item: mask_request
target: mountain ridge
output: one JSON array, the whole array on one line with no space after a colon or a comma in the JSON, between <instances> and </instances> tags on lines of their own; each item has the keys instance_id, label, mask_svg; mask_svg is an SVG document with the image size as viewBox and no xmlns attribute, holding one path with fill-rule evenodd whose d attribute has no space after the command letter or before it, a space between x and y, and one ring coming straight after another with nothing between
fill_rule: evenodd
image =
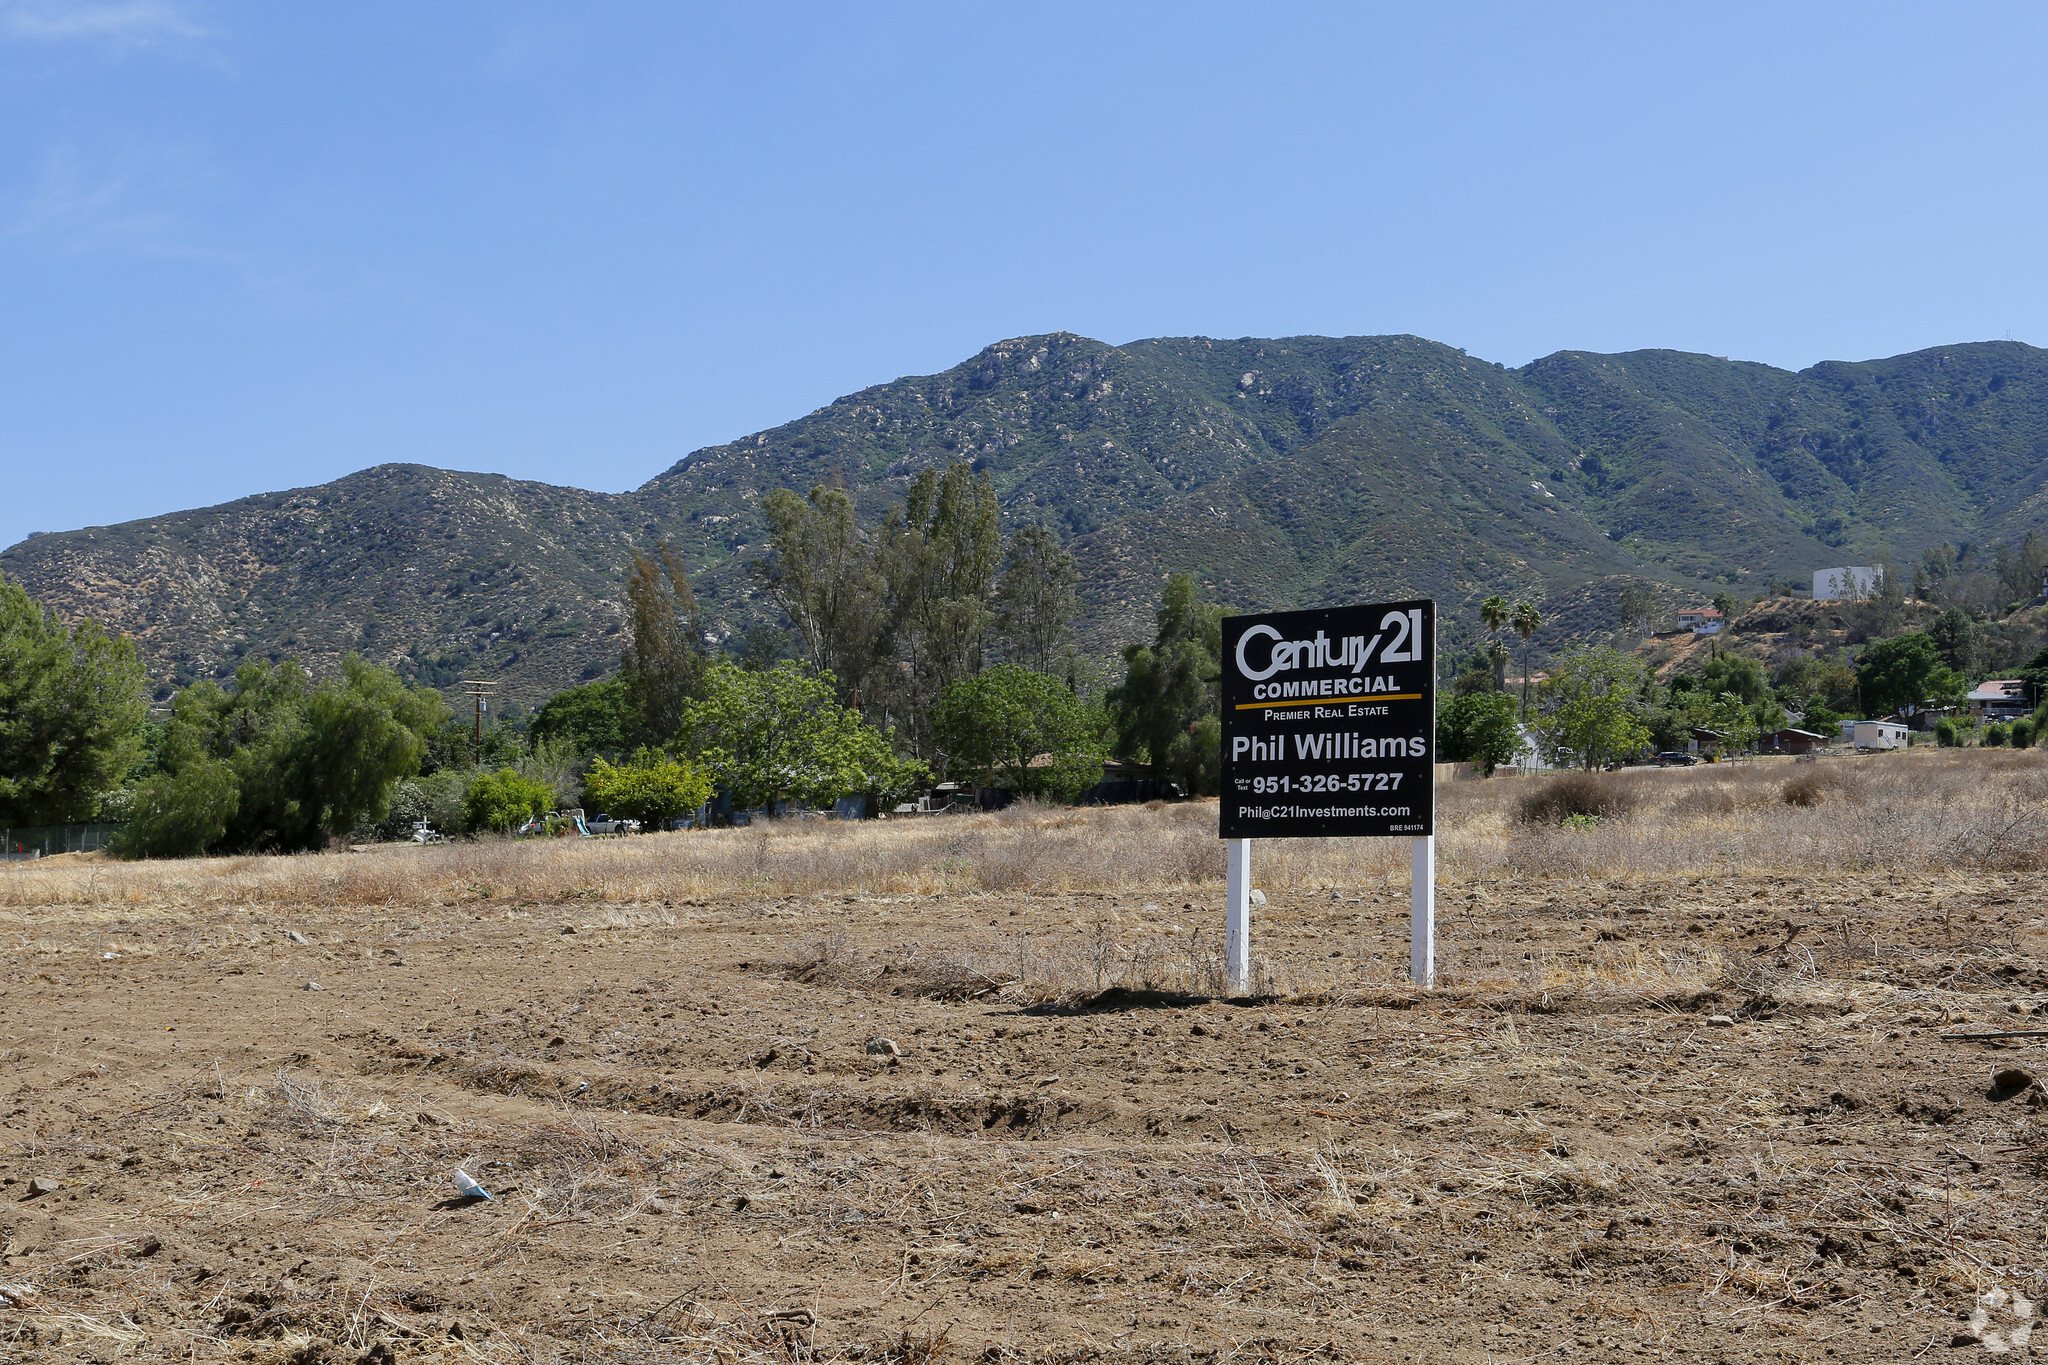
<instances>
[{"instance_id":1,"label":"mountain ridge","mask_svg":"<svg viewBox=\"0 0 2048 1365\"><path fill-rule=\"evenodd\" d=\"M1469 605L1494 590L1547 598L1558 634L1594 632L1616 582L1644 578L1674 596L1802 581L1812 569L1948 541L2016 538L2048 511L2048 352L2013 342L1961 343L1868 362L1825 362L1798 372L1676 351L1558 352L1513 370L1420 337L1148 338L1118 346L1059 332L997 341L949 370L874 384L778 426L689 453L636 489L618 495L419 465L378 465L329 482L111 526L34 535L0 553L0 567L62 615L90 614L134 636L165 686L230 670L239 659L297 653L318 667L353 649L433 683L493 675L534 699L612 667L621 642L623 571L632 550L672 538L688 560L713 634L721 640L776 615L746 568L766 550L759 500L770 489L842 481L871 523L922 468L964 459L991 476L1009 526L1044 520L1068 539L1082 573L1082 641L1097 658L1146 635L1165 574L1194 571L1215 598L1248 609L1427 594L1443 601L1454 645L1470 642Z\"/></svg>"}]
</instances>

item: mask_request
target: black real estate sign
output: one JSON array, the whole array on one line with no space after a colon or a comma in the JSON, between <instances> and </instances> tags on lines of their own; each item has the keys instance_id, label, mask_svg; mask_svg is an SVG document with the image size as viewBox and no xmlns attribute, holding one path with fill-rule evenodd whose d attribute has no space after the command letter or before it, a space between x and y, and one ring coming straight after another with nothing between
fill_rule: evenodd
<instances>
[{"instance_id":1,"label":"black real estate sign","mask_svg":"<svg viewBox=\"0 0 2048 1365\"><path fill-rule=\"evenodd\" d=\"M1433 776L1435 715L1436 625L1434 601L1419 600L1226 618L1223 622L1221 837L1226 839L1334 836L1408 837L1434 834Z\"/></svg>"}]
</instances>

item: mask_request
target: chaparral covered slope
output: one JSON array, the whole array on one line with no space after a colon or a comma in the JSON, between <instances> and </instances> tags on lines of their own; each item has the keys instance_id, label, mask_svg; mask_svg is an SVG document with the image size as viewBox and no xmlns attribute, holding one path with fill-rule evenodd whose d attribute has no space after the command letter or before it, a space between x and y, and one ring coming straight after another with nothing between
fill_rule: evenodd
<instances>
[{"instance_id":1,"label":"chaparral covered slope","mask_svg":"<svg viewBox=\"0 0 2048 1365\"><path fill-rule=\"evenodd\" d=\"M34 536L0 555L0 567L65 615L89 613L135 635L166 682L219 673L242 657L296 654L318 665L354 649L433 682L492 675L534 698L614 666L629 552L669 536L685 549L718 636L774 616L747 570L766 551L759 500L769 489L841 481L878 517L919 469L966 459L995 480L1010 525L1042 519L1070 538L1083 570L1084 640L1100 654L1143 634L1163 576L1192 570L1218 599L1250 609L1431 593L1458 622L1474 598L1502 589L1540 595L1567 632L1609 627L1617 576L1645 577L1686 593L1745 588L1940 541L2015 538L2040 521L2048 458L2048 352L2010 341L1954 345L1868 363L1828 362L1799 373L1679 352L1560 353L1512 371L1422 338L1153 339L1117 346L1061 332L1000 342L949 371L872 386L782 426L692 453L636 491L615 495L414 466L382 465L327 484L108 527Z\"/></svg>"}]
</instances>

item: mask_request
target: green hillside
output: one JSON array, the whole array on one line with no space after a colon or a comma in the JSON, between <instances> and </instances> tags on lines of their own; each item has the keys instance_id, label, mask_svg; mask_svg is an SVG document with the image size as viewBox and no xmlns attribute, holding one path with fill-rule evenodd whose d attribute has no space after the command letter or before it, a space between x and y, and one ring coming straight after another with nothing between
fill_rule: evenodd
<instances>
[{"instance_id":1,"label":"green hillside","mask_svg":"<svg viewBox=\"0 0 2048 1365\"><path fill-rule=\"evenodd\" d=\"M64 613L90 612L135 635L166 680L220 672L245 655L297 653L318 663L353 648L435 682L493 675L532 699L613 666L619 645L621 575L630 550L669 535L686 550L713 630L722 637L773 616L745 567L764 552L760 498L771 489L841 481L878 518L920 468L966 459L992 476L1010 525L1043 520L1069 538L1084 574L1082 638L1099 655L1149 632L1151 607L1167 572L1195 571L1217 599L1251 608L1430 593L1469 640L1470 604L1491 591L1526 591L1548 601L1558 634L1606 629L1620 578L1651 578L1677 597L1806 581L1813 569L1951 541L2007 540L2048 519L2048 353L2013 342L1976 343L1796 372L1678 352L1559 353L1513 371L1419 338L1153 339L1116 346L1062 333L1003 341L946 372L875 385L782 426L691 454L632 494L612 495L410 466L382 466L321 486L116 526L34 537L0 554L0 567Z\"/></svg>"}]
</instances>

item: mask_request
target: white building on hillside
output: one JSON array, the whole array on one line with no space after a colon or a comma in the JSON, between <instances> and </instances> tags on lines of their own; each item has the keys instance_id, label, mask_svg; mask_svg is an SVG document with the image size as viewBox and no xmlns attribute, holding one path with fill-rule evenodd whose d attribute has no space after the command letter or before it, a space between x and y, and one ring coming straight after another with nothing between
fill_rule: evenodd
<instances>
[{"instance_id":1,"label":"white building on hillside","mask_svg":"<svg viewBox=\"0 0 2048 1365\"><path fill-rule=\"evenodd\" d=\"M1864 600L1874 595L1880 571L1876 566L1851 566L1817 570L1813 576L1812 600Z\"/></svg>"}]
</instances>

